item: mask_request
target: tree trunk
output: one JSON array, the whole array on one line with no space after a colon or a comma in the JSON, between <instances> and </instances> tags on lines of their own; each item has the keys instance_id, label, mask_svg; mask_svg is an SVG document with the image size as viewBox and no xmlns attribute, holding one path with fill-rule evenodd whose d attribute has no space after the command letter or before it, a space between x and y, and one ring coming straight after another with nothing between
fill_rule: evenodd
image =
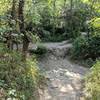
<instances>
[{"instance_id":1,"label":"tree trunk","mask_svg":"<svg viewBox=\"0 0 100 100\"><path fill-rule=\"evenodd\" d=\"M54 8L53 15L53 22L54 20L53 25L53 37L55 34L56 29L55 31L56 25L55 27L56 23L55 25L56 21L56 14L55 16L56 10L56 0L54 0L53 3L53 10Z\"/></svg>"},{"instance_id":2,"label":"tree trunk","mask_svg":"<svg viewBox=\"0 0 100 100\"><path fill-rule=\"evenodd\" d=\"M73 0L70 0L70 36L73 37L73 27L72 23L73 19L72 16L73 18Z\"/></svg>"},{"instance_id":3,"label":"tree trunk","mask_svg":"<svg viewBox=\"0 0 100 100\"><path fill-rule=\"evenodd\" d=\"M20 31L23 35L23 48L22 52L23 56L23 60L26 60L27 54L29 43L28 37L27 36L25 32L24 19L24 8L25 0L19 0L19 5L18 14L18 18L20 22L19 23L19 27Z\"/></svg>"},{"instance_id":4,"label":"tree trunk","mask_svg":"<svg viewBox=\"0 0 100 100\"><path fill-rule=\"evenodd\" d=\"M67 32L67 9L66 4L66 0L64 0L64 9L65 15L64 19L63 19L65 23L64 24L64 30L66 34Z\"/></svg>"},{"instance_id":5,"label":"tree trunk","mask_svg":"<svg viewBox=\"0 0 100 100\"><path fill-rule=\"evenodd\" d=\"M10 13L11 17L10 16L10 21L8 22L10 27L13 29L15 26L12 22L14 19L15 21L16 13L15 15L16 6L15 8L16 4L16 0L13 0L12 4L12 8ZM14 30L10 30L7 37L7 48L8 46L9 50L13 50L13 45L12 38L12 34Z\"/></svg>"}]
</instances>

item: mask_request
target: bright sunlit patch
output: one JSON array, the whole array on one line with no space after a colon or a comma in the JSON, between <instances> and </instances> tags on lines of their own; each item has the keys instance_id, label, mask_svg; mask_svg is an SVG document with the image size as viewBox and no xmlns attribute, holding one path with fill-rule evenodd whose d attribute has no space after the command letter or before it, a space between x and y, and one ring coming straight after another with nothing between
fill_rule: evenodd
<instances>
[{"instance_id":1,"label":"bright sunlit patch","mask_svg":"<svg viewBox=\"0 0 100 100\"><path fill-rule=\"evenodd\" d=\"M73 89L71 85L69 84L66 86L62 86L60 90L62 92L66 92L73 91Z\"/></svg>"},{"instance_id":2,"label":"bright sunlit patch","mask_svg":"<svg viewBox=\"0 0 100 100\"><path fill-rule=\"evenodd\" d=\"M84 3L87 3L89 1L87 0L83 0Z\"/></svg>"},{"instance_id":3,"label":"bright sunlit patch","mask_svg":"<svg viewBox=\"0 0 100 100\"><path fill-rule=\"evenodd\" d=\"M81 76L77 73L75 73L67 71L65 74L67 76L69 76L75 78L81 78Z\"/></svg>"}]
</instances>

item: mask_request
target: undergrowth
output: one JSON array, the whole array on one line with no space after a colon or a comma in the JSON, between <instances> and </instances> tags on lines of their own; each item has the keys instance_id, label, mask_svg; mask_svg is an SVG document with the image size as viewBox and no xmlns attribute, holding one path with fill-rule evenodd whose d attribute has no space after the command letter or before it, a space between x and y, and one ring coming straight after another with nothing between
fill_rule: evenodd
<instances>
[{"instance_id":1,"label":"undergrowth","mask_svg":"<svg viewBox=\"0 0 100 100\"><path fill-rule=\"evenodd\" d=\"M22 61L22 57L20 53L20 52L13 51L9 51L4 45L5 44L0 44L0 96L1 100L4 99L8 100L9 97L12 100L35 100L36 98L37 93L36 91L39 86L40 81L43 80L43 77L38 67L37 68L36 59L30 58L27 59L26 62L24 62Z\"/></svg>"},{"instance_id":2,"label":"undergrowth","mask_svg":"<svg viewBox=\"0 0 100 100\"><path fill-rule=\"evenodd\" d=\"M100 100L100 61L97 61L96 65L95 63L94 65L91 69L91 72L86 76L85 81L85 90L86 96L86 100Z\"/></svg>"}]
</instances>

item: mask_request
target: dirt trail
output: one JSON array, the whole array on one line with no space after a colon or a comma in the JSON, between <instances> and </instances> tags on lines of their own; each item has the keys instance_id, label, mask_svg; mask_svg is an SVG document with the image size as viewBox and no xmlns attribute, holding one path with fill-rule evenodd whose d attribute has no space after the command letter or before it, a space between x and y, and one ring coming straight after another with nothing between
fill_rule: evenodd
<instances>
[{"instance_id":1,"label":"dirt trail","mask_svg":"<svg viewBox=\"0 0 100 100\"><path fill-rule=\"evenodd\" d=\"M48 49L48 53L43 57L39 59L39 64L40 68L45 70L46 71L45 76L48 80L47 85L44 89L39 91L40 93L40 100L84 100L82 96L83 95L82 90L83 84L82 80L89 69L83 67L76 64L72 62L68 59L68 56L64 56L68 54L68 52L72 46L71 44L66 41L59 43L44 43L43 45Z\"/></svg>"}]
</instances>

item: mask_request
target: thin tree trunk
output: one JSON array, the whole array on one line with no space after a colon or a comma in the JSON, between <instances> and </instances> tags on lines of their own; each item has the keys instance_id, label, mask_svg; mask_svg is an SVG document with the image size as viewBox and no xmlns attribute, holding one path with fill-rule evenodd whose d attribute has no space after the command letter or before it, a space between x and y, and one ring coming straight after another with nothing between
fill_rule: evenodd
<instances>
[{"instance_id":1,"label":"thin tree trunk","mask_svg":"<svg viewBox=\"0 0 100 100\"><path fill-rule=\"evenodd\" d=\"M73 35L73 31L72 22L73 18L72 20L73 13L72 15L73 11L72 13L73 9L73 0L70 0L70 30L71 38Z\"/></svg>"},{"instance_id":2,"label":"thin tree trunk","mask_svg":"<svg viewBox=\"0 0 100 100\"><path fill-rule=\"evenodd\" d=\"M93 0L91 1L92 5L91 3L90 9L87 9L91 11L89 11L90 17L89 21L92 17L93 19L93 8L95 1L96 0ZM92 27L89 28L89 24L86 29L87 29L87 36L88 42L91 34L90 33L94 30L90 28Z\"/></svg>"},{"instance_id":3,"label":"thin tree trunk","mask_svg":"<svg viewBox=\"0 0 100 100\"><path fill-rule=\"evenodd\" d=\"M55 35L55 31L56 25L55 27L56 19L55 12L56 14L55 10L56 12L56 0L54 0L53 3L53 10L54 8L53 15L53 22L54 20L53 25L53 35Z\"/></svg>"},{"instance_id":4,"label":"thin tree trunk","mask_svg":"<svg viewBox=\"0 0 100 100\"><path fill-rule=\"evenodd\" d=\"M16 4L16 0L14 0L12 1L12 5L11 14L10 12L11 18L10 16L11 20L9 22L9 26L13 29L14 25L15 26L12 22L14 19L15 21L15 15L16 17L15 12L16 7L15 9ZM13 45L12 36L13 30L12 30L11 30L8 35L7 42L7 47L11 50L13 50Z\"/></svg>"},{"instance_id":5,"label":"thin tree trunk","mask_svg":"<svg viewBox=\"0 0 100 100\"><path fill-rule=\"evenodd\" d=\"M22 52L23 56L23 60L26 60L27 54L29 43L28 37L27 36L25 32L24 19L24 8L25 0L19 0L19 7L18 12L18 16L20 23L19 21L19 26L20 32L24 35L23 38L23 48Z\"/></svg>"},{"instance_id":6,"label":"thin tree trunk","mask_svg":"<svg viewBox=\"0 0 100 100\"><path fill-rule=\"evenodd\" d=\"M64 8L65 16L63 20L65 21L64 27L65 31L66 34L67 32L67 9L66 4L66 0L64 0Z\"/></svg>"}]
</instances>

